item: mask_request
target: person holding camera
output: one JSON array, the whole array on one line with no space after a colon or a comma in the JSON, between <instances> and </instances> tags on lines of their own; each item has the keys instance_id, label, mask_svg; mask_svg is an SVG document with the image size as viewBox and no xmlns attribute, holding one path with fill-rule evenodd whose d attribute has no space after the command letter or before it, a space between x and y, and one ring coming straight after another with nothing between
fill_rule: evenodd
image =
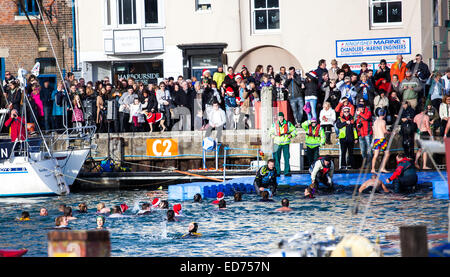
<instances>
[{"instance_id":1,"label":"person holding camera","mask_svg":"<svg viewBox=\"0 0 450 277\"><path fill-rule=\"evenodd\" d=\"M289 97L289 102L291 106L296 123L297 128L301 126L303 115L303 110L305 102L304 98L304 94L303 90L304 86L301 76L296 73L294 67L289 67L289 73L287 79L284 83L284 87L288 89Z\"/></svg>"},{"instance_id":2,"label":"person holding camera","mask_svg":"<svg viewBox=\"0 0 450 277\"><path fill-rule=\"evenodd\" d=\"M18 114L17 110L13 109L12 111L11 109L11 115L9 119L5 122L5 127L11 127L10 131L11 141L14 142L18 140L22 141L26 139L25 131L26 132L25 122L22 118L18 116Z\"/></svg>"}]
</instances>

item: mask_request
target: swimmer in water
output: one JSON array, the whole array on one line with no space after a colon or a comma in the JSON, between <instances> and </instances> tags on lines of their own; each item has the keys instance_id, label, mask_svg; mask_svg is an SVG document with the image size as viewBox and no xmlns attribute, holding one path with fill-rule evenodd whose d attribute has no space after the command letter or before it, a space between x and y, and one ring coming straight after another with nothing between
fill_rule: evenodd
<instances>
[{"instance_id":1,"label":"swimmer in water","mask_svg":"<svg viewBox=\"0 0 450 277\"><path fill-rule=\"evenodd\" d=\"M70 229L70 227L68 227L69 221L66 216L58 216L55 220L55 226L57 226L53 229Z\"/></svg>"},{"instance_id":2,"label":"swimmer in water","mask_svg":"<svg viewBox=\"0 0 450 277\"><path fill-rule=\"evenodd\" d=\"M150 203L146 203L142 204L142 207L140 211L138 211L137 215L147 215L151 213L151 210Z\"/></svg>"},{"instance_id":3,"label":"swimmer in water","mask_svg":"<svg viewBox=\"0 0 450 277\"><path fill-rule=\"evenodd\" d=\"M71 207L66 206L64 209L64 216L67 217L67 220L76 220L77 218L72 216L72 211Z\"/></svg>"},{"instance_id":4,"label":"swimmer in water","mask_svg":"<svg viewBox=\"0 0 450 277\"><path fill-rule=\"evenodd\" d=\"M215 200L211 203L216 205L219 204L220 201L224 199L225 196L223 192L218 192L216 196L216 200Z\"/></svg>"},{"instance_id":5,"label":"swimmer in water","mask_svg":"<svg viewBox=\"0 0 450 277\"><path fill-rule=\"evenodd\" d=\"M274 200L269 198L270 194L269 195L269 191L266 190L261 192L262 199L260 199L260 202L274 202Z\"/></svg>"},{"instance_id":6,"label":"swimmer in water","mask_svg":"<svg viewBox=\"0 0 450 277\"><path fill-rule=\"evenodd\" d=\"M60 204L58 208L59 211L63 213L64 213L64 208L67 206L64 204Z\"/></svg>"},{"instance_id":7,"label":"swimmer in water","mask_svg":"<svg viewBox=\"0 0 450 277\"><path fill-rule=\"evenodd\" d=\"M173 210L175 214L175 216L182 216L181 212L182 208L181 204L176 204L174 205L173 206Z\"/></svg>"},{"instance_id":8,"label":"swimmer in water","mask_svg":"<svg viewBox=\"0 0 450 277\"><path fill-rule=\"evenodd\" d=\"M102 230L100 229L105 229L104 225L105 223L105 217L101 215L98 215L96 219L97 225L96 229Z\"/></svg>"},{"instance_id":9,"label":"swimmer in water","mask_svg":"<svg viewBox=\"0 0 450 277\"><path fill-rule=\"evenodd\" d=\"M41 208L40 211L40 216L48 216L48 210L45 208Z\"/></svg>"},{"instance_id":10,"label":"swimmer in water","mask_svg":"<svg viewBox=\"0 0 450 277\"><path fill-rule=\"evenodd\" d=\"M121 213L125 213L128 209L129 208L125 203L120 205L120 209Z\"/></svg>"},{"instance_id":11,"label":"swimmer in water","mask_svg":"<svg viewBox=\"0 0 450 277\"><path fill-rule=\"evenodd\" d=\"M242 193L239 191L238 191L234 193L234 200L235 202L239 202L242 201Z\"/></svg>"},{"instance_id":12,"label":"swimmer in water","mask_svg":"<svg viewBox=\"0 0 450 277\"><path fill-rule=\"evenodd\" d=\"M172 222L177 221L175 217L175 212L172 210L168 210L167 213L167 220L168 222Z\"/></svg>"},{"instance_id":13,"label":"swimmer in water","mask_svg":"<svg viewBox=\"0 0 450 277\"><path fill-rule=\"evenodd\" d=\"M160 200L159 208L162 209L167 209L169 208L169 204L167 200L162 200L161 202Z\"/></svg>"},{"instance_id":14,"label":"swimmer in water","mask_svg":"<svg viewBox=\"0 0 450 277\"><path fill-rule=\"evenodd\" d=\"M88 212L88 208L86 203L80 203L78 206L78 213L86 213Z\"/></svg>"},{"instance_id":15,"label":"swimmer in water","mask_svg":"<svg viewBox=\"0 0 450 277\"><path fill-rule=\"evenodd\" d=\"M97 204L97 213L103 214L110 213L111 211L111 209L110 208L106 208L104 203L101 203Z\"/></svg>"},{"instance_id":16,"label":"swimmer in water","mask_svg":"<svg viewBox=\"0 0 450 277\"><path fill-rule=\"evenodd\" d=\"M30 216L29 212L25 211L24 210L21 214L21 217L17 220L22 221L28 221L30 220Z\"/></svg>"},{"instance_id":17,"label":"swimmer in water","mask_svg":"<svg viewBox=\"0 0 450 277\"><path fill-rule=\"evenodd\" d=\"M218 208L219 206L219 210L224 210L228 209L226 207L226 202L223 198L220 202L219 200Z\"/></svg>"},{"instance_id":18,"label":"swimmer in water","mask_svg":"<svg viewBox=\"0 0 450 277\"><path fill-rule=\"evenodd\" d=\"M159 208L159 203L160 205L161 201L159 198L154 198L152 202L152 208L156 209Z\"/></svg>"},{"instance_id":19,"label":"swimmer in water","mask_svg":"<svg viewBox=\"0 0 450 277\"><path fill-rule=\"evenodd\" d=\"M191 224L190 222L188 229L188 233L182 236L182 238L188 238L201 237L202 235L201 233L197 233L198 229L198 224L196 222L192 222Z\"/></svg>"},{"instance_id":20,"label":"swimmer in water","mask_svg":"<svg viewBox=\"0 0 450 277\"><path fill-rule=\"evenodd\" d=\"M281 203L282 207L275 210L275 211L280 212L291 212L292 210L293 209L289 208L289 200L287 198L283 198L285 199L282 199Z\"/></svg>"},{"instance_id":21,"label":"swimmer in water","mask_svg":"<svg viewBox=\"0 0 450 277\"><path fill-rule=\"evenodd\" d=\"M376 191L379 192L380 187L382 188L384 192L389 193L391 192L383 183L380 179L377 180L377 176L376 174L372 174L371 179L370 179L363 183L359 189L359 193L361 193L366 189L369 187L377 186L376 187Z\"/></svg>"},{"instance_id":22,"label":"swimmer in water","mask_svg":"<svg viewBox=\"0 0 450 277\"><path fill-rule=\"evenodd\" d=\"M121 207L119 206L114 206L111 211L111 215L108 217L112 218L123 217Z\"/></svg>"},{"instance_id":23,"label":"swimmer in water","mask_svg":"<svg viewBox=\"0 0 450 277\"><path fill-rule=\"evenodd\" d=\"M194 195L194 203L200 203L202 202L202 198L201 194L198 193Z\"/></svg>"}]
</instances>

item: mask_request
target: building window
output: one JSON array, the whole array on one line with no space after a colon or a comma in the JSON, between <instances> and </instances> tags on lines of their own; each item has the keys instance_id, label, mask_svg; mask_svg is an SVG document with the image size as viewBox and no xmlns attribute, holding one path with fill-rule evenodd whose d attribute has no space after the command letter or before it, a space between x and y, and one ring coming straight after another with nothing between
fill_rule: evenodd
<instances>
[{"instance_id":1,"label":"building window","mask_svg":"<svg viewBox=\"0 0 450 277\"><path fill-rule=\"evenodd\" d=\"M196 10L211 10L211 0L196 0Z\"/></svg>"},{"instance_id":2,"label":"building window","mask_svg":"<svg viewBox=\"0 0 450 277\"><path fill-rule=\"evenodd\" d=\"M119 24L122 25L127 25L136 24L136 0L118 0L118 6Z\"/></svg>"},{"instance_id":3,"label":"building window","mask_svg":"<svg viewBox=\"0 0 450 277\"><path fill-rule=\"evenodd\" d=\"M402 1L396 0L370 0L371 8L371 21L372 19L371 26L398 25L402 23Z\"/></svg>"},{"instance_id":4,"label":"building window","mask_svg":"<svg viewBox=\"0 0 450 277\"><path fill-rule=\"evenodd\" d=\"M159 23L158 16L158 0L145 0L145 23L148 24L157 24Z\"/></svg>"},{"instance_id":5,"label":"building window","mask_svg":"<svg viewBox=\"0 0 450 277\"><path fill-rule=\"evenodd\" d=\"M35 16L39 15L39 8L36 2L36 0L20 0L17 2L18 8L18 14L22 16L25 16L26 14Z\"/></svg>"},{"instance_id":6,"label":"building window","mask_svg":"<svg viewBox=\"0 0 450 277\"><path fill-rule=\"evenodd\" d=\"M280 30L280 17L279 0L253 0L253 25L254 31L258 32L259 31L276 30Z\"/></svg>"}]
</instances>

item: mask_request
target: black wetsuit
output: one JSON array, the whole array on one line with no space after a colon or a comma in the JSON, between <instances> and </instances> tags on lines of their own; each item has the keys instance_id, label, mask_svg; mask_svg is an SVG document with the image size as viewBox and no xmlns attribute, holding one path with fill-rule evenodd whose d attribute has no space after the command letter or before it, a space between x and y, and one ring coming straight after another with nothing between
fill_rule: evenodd
<instances>
[{"instance_id":1,"label":"black wetsuit","mask_svg":"<svg viewBox=\"0 0 450 277\"><path fill-rule=\"evenodd\" d=\"M270 189L273 195L275 195L277 188L277 181L276 177L277 173L275 167L271 170L269 169L267 165L265 165L259 169L255 178L254 183L255 190L258 195L262 194L261 193L260 189L261 187Z\"/></svg>"}]
</instances>

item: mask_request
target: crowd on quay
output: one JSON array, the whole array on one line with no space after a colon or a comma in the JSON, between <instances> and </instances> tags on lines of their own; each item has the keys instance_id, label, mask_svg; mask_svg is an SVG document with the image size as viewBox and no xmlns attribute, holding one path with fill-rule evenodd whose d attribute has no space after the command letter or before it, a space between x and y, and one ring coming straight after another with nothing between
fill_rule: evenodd
<instances>
[{"instance_id":1,"label":"crowd on quay","mask_svg":"<svg viewBox=\"0 0 450 277\"><path fill-rule=\"evenodd\" d=\"M240 70L228 67L226 73L222 66L212 75L210 71L205 69L200 80L194 78L186 80L180 75L176 80L170 77L158 84L145 84L132 78L119 80L114 84L107 78L94 82L87 82L81 77L78 81L70 71L66 79L58 83L56 88L52 88L47 80L42 86L34 75L28 77L25 91L40 127L44 130L61 129L65 117L69 128L85 125L97 125L98 132L145 132L173 130L204 130L209 137L213 129L217 130L219 138L223 129L229 130L254 128L255 106L262 93L271 92L273 100L284 100L289 102L294 118L293 126L306 130L307 136L306 142L309 165L317 158L320 147L331 142L331 135L334 130L343 158L343 168L355 168L352 154L355 143L359 143L363 158L372 161L372 142L378 151L386 148L386 135L391 132L386 127L394 124L399 118L404 151L410 158L414 159L414 133L419 132L423 138L450 135L450 67L445 73L431 72L419 54L407 64L399 54L395 63L389 68L383 58L376 69L369 69L367 63L363 62L358 73L352 71L348 64L339 65L334 59L328 69L326 60L320 60L317 68L304 73L293 67L281 67L277 74L272 66L258 65L252 74L244 65ZM4 97L0 100L0 107L15 110L20 116L24 101L17 80L10 72L6 72L2 85ZM380 114L385 124L376 121ZM7 128L17 116L6 122Z\"/></svg>"}]
</instances>

